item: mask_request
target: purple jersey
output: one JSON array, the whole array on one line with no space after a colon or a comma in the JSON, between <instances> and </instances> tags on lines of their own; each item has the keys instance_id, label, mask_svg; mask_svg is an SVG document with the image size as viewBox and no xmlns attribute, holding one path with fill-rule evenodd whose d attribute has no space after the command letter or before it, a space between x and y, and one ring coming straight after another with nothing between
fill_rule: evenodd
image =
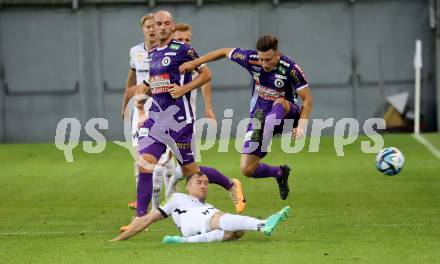
<instances>
[{"instance_id":1,"label":"purple jersey","mask_svg":"<svg viewBox=\"0 0 440 264\"><path fill-rule=\"evenodd\" d=\"M308 86L307 80L304 76L303 70L290 58L282 54L279 63L270 73L263 70L258 61L258 52L255 50L250 50L235 48L229 53L229 58L243 67L253 76L253 84L252 97L250 105L250 113L252 117L256 109L262 109L266 115L270 111L275 100L279 98L283 98L293 103L295 92Z\"/></svg>"},{"instance_id":2,"label":"purple jersey","mask_svg":"<svg viewBox=\"0 0 440 264\"><path fill-rule=\"evenodd\" d=\"M149 51L150 60L150 73L149 80L153 101L150 112L160 112L165 111L169 106L176 105L180 110L174 115L174 119L180 122L185 120L188 124L194 122L194 114L190 103L191 93L196 91L189 92L177 99L173 99L168 91L170 84L176 84L180 86L190 82L192 79L191 73L180 74L179 70L179 66L185 62L193 60L199 57L195 51L191 46L172 40L166 47L156 47Z\"/></svg>"}]
</instances>

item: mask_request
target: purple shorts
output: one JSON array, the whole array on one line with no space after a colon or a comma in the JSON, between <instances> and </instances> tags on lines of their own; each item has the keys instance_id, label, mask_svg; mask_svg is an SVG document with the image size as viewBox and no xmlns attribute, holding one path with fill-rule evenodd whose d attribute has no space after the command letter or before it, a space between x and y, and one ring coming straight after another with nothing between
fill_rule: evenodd
<instances>
[{"instance_id":1,"label":"purple shorts","mask_svg":"<svg viewBox=\"0 0 440 264\"><path fill-rule=\"evenodd\" d=\"M154 127L152 131L153 123L149 119L139 131L139 137L138 150L139 154L149 154L155 157L159 161L162 155L166 152L167 146L171 149L180 165L185 165L195 162L195 157L192 149L193 127L193 123L187 124L177 132L166 128Z\"/></svg>"},{"instance_id":2,"label":"purple shorts","mask_svg":"<svg viewBox=\"0 0 440 264\"><path fill-rule=\"evenodd\" d=\"M252 134L252 123L248 124L242 151L241 154L250 154L255 155L261 158L265 157L267 154L267 152L262 150L262 142L254 142L249 138ZM281 122L280 125L276 125L274 128L273 135L279 134L283 134L284 120L286 119L290 119L294 120L293 128L297 127L300 114L301 107L293 103L289 102L290 108L289 112L287 114ZM265 112L266 117L268 113ZM290 129L288 132L291 133Z\"/></svg>"}]
</instances>

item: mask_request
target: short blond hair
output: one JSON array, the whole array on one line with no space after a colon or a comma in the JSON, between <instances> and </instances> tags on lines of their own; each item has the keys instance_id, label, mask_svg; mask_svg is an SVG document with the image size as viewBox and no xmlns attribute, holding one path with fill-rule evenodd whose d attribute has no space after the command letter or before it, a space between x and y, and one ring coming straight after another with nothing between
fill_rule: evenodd
<instances>
[{"instance_id":1,"label":"short blond hair","mask_svg":"<svg viewBox=\"0 0 440 264\"><path fill-rule=\"evenodd\" d=\"M177 23L175 26L175 31L181 31L179 32L186 31L191 31L191 26L189 24L181 23Z\"/></svg>"},{"instance_id":2,"label":"short blond hair","mask_svg":"<svg viewBox=\"0 0 440 264\"><path fill-rule=\"evenodd\" d=\"M145 15L141 17L140 22L140 26L142 27L144 25L145 21L150 19L154 19L154 13L149 13L145 14Z\"/></svg>"}]
</instances>

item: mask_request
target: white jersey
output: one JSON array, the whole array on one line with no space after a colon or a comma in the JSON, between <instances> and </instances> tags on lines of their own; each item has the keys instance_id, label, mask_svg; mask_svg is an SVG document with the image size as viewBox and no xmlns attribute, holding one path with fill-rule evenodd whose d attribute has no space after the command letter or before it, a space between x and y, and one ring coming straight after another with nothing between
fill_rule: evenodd
<instances>
[{"instance_id":1,"label":"white jersey","mask_svg":"<svg viewBox=\"0 0 440 264\"><path fill-rule=\"evenodd\" d=\"M196 104L197 93L198 89L195 89L191 91L190 102L190 104L194 114L194 120L196 120L196 108L197 102ZM193 81L198 75L199 74L195 71L193 71L192 76Z\"/></svg>"},{"instance_id":2,"label":"white jersey","mask_svg":"<svg viewBox=\"0 0 440 264\"><path fill-rule=\"evenodd\" d=\"M150 60L148 54L148 50L146 50L143 42L133 47L130 50L130 60L129 64L131 69L136 72L136 83L137 85L141 84L144 80L148 80L149 78L150 64ZM134 107L132 115L132 138L133 146L136 147L138 143L138 137L137 139L139 117L139 113L138 108ZM147 114L151 106L152 100L150 97L144 105L144 109Z\"/></svg>"},{"instance_id":3,"label":"white jersey","mask_svg":"<svg viewBox=\"0 0 440 264\"><path fill-rule=\"evenodd\" d=\"M210 204L202 202L195 197L181 193L174 193L166 203L166 204L159 206L158 210L159 210L165 218L171 215L175 224L183 236L187 237L208 232L210 231L209 222L212 216L220 211Z\"/></svg>"}]
</instances>

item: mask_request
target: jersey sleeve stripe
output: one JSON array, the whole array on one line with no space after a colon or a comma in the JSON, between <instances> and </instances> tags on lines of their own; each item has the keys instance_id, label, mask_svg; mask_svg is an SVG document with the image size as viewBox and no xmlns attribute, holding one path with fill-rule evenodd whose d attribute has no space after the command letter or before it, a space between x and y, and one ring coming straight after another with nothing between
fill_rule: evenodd
<instances>
[{"instance_id":1,"label":"jersey sleeve stripe","mask_svg":"<svg viewBox=\"0 0 440 264\"><path fill-rule=\"evenodd\" d=\"M167 218L169 216L159 207L157 208L160 213L165 217L163 218Z\"/></svg>"},{"instance_id":2,"label":"jersey sleeve stripe","mask_svg":"<svg viewBox=\"0 0 440 264\"><path fill-rule=\"evenodd\" d=\"M228 55L228 58L231 59L232 57L233 52L237 49L235 48L231 50Z\"/></svg>"},{"instance_id":3,"label":"jersey sleeve stripe","mask_svg":"<svg viewBox=\"0 0 440 264\"><path fill-rule=\"evenodd\" d=\"M309 86L307 85L309 84L304 84L306 85L301 86L295 89L298 91L303 89Z\"/></svg>"}]
</instances>

